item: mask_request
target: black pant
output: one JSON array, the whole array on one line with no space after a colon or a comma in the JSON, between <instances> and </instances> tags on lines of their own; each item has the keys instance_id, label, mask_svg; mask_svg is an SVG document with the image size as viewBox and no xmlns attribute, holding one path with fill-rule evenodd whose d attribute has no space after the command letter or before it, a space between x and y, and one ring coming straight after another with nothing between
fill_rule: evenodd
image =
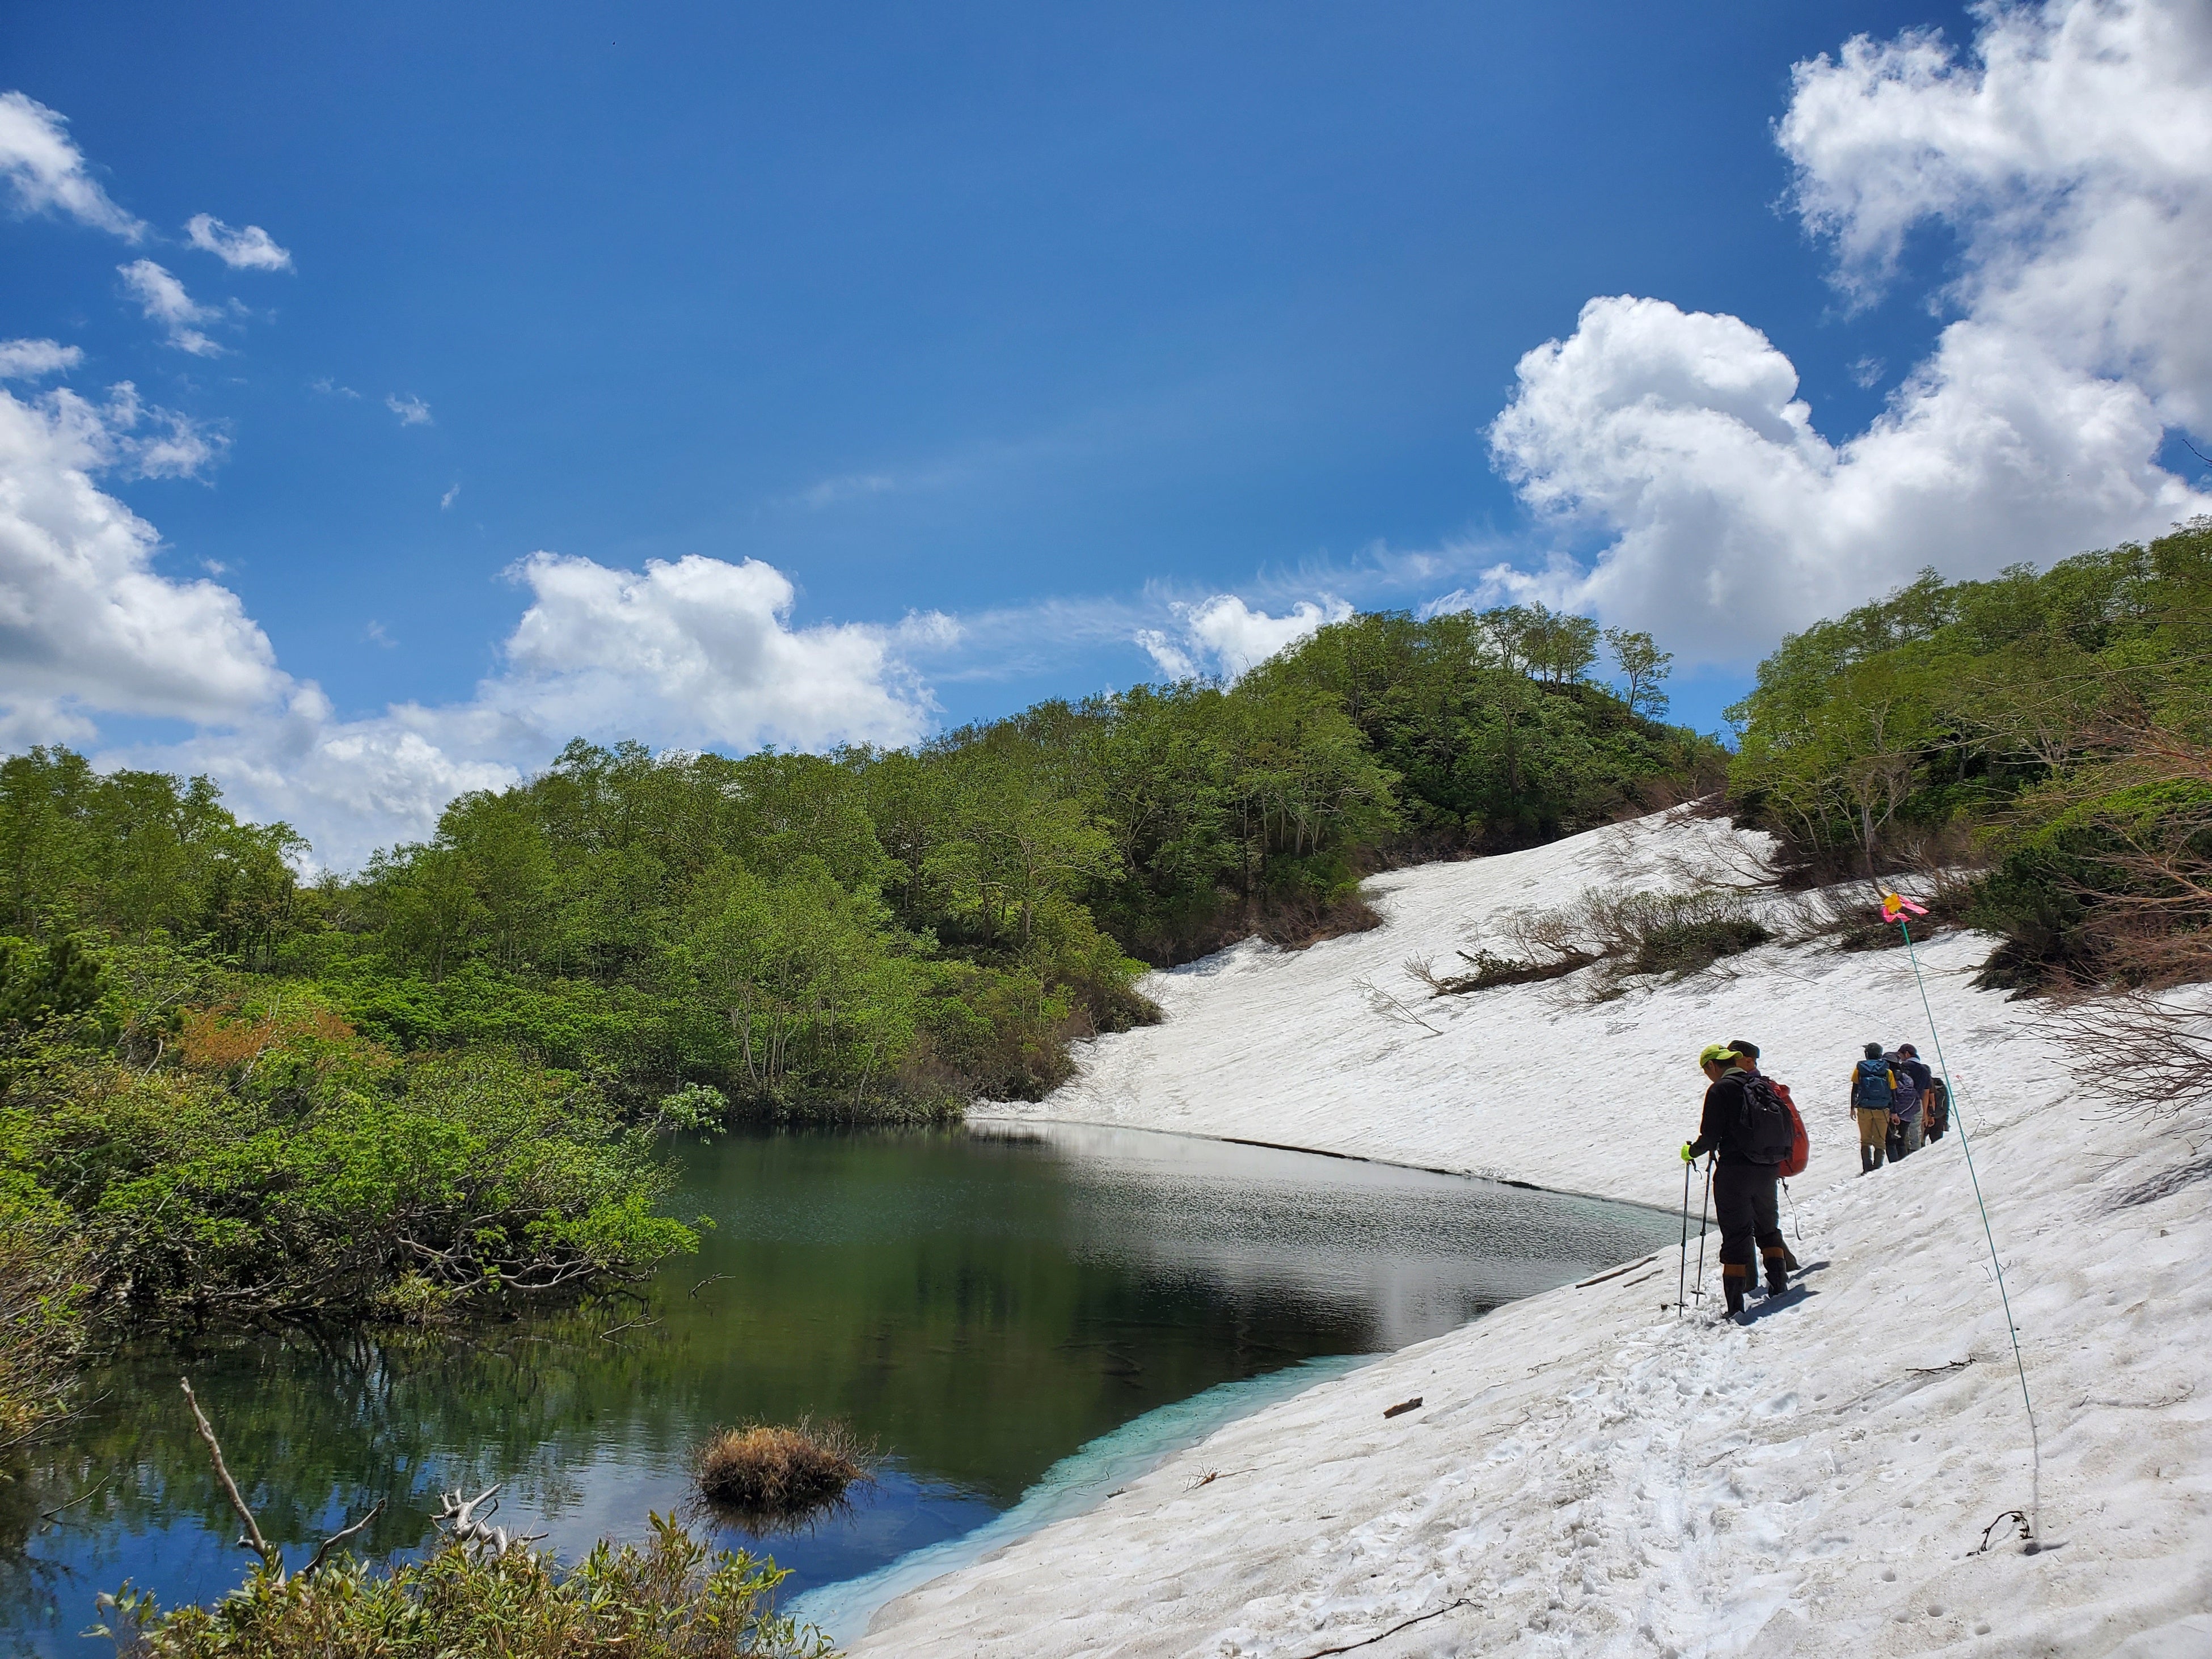
<instances>
[{"instance_id":1,"label":"black pant","mask_svg":"<svg viewBox=\"0 0 2212 1659\"><path fill-rule=\"evenodd\" d=\"M1721 1163L1716 1167L1712 1179L1715 1209L1721 1236L1719 1259L1723 1264L1737 1264L1747 1269L1753 1262L1753 1239L1762 1249L1779 1253L1786 1248L1779 1225L1778 1177L1772 1166Z\"/></svg>"}]
</instances>

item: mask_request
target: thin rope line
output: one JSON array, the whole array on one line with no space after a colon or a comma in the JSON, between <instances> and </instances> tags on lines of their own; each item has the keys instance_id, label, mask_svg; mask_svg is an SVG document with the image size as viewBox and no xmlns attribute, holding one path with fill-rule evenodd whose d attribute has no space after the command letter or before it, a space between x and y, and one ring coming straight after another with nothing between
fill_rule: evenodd
<instances>
[{"instance_id":1,"label":"thin rope line","mask_svg":"<svg viewBox=\"0 0 2212 1659\"><path fill-rule=\"evenodd\" d=\"M2030 1432L2032 1449L2030 1533L2039 1537L2039 1437L2018 1337L2018 1328L2012 1316L2001 1261L1972 1154L1955 1078L1943 1055L1941 1040L1908 925L1901 916L1899 921L1911 962L1939 1066L1942 1068L1955 1121L1984 1231L2014 1357Z\"/></svg>"}]
</instances>

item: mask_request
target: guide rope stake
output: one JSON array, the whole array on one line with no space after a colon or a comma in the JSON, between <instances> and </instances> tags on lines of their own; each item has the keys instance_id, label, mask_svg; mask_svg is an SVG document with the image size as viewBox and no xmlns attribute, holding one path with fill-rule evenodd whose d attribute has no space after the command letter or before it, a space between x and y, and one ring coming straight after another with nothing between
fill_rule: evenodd
<instances>
[{"instance_id":1,"label":"guide rope stake","mask_svg":"<svg viewBox=\"0 0 2212 1659\"><path fill-rule=\"evenodd\" d=\"M1972 1158L1956 1077L1944 1059L1938 1030L1909 927L1908 916L1927 915L1925 908L1893 892L1883 895L1882 920L1899 924L1921 997L1938 1064L1948 1086L1952 1118L1956 1126L1984 1228L2019 1378L2031 1440L2031 1500L2023 1532L2028 1553L2039 1550L2039 1435L2020 1344L2018 1328L2011 1314L2008 1296L1991 1225Z\"/></svg>"}]
</instances>

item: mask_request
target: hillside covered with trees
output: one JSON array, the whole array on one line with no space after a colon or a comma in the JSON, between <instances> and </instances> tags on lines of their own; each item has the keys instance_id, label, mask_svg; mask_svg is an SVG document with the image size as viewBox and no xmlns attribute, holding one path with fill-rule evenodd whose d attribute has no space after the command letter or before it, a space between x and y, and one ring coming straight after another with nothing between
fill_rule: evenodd
<instances>
[{"instance_id":1,"label":"hillside covered with trees","mask_svg":"<svg viewBox=\"0 0 2212 1659\"><path fill-rule=\"evenodd\" d=\"M1986 982L2026 990L2174 984L2212 978L2212 521L2197 520L2152 543L2081 555L2042 572L2018 566L1988 581L1946 583L1930 571L1904 590L1788 639L1760 665L1756 690L1732 713L1742 736L1729 778L1737 809L1783 837L1797 879L1828 879L1911 869L1981 872L1948 889L1954 911L2005 940L1985 971Z\"/></svg>"},{"instance_id":2,"label":"hillside covered with trees","mask_svg":"<svg viewBox=\"0 0 2212 1659\"><path fill-rule=\"evenodd\" d=\"M574 743L546 772L513 789L453 800L428 842L386 849L358 872L302 879L310 851L289 828L238 822L207 780L95 769L68 750L35 750L0 762L0 1276L9 1285L0 1375L0 1445L28 1431L62 1396L88 1314L135 1324L423 1318L620 1282L693 1242L658 1206L670 1179L655 1137L736 1118L933 1119L977 1097L1036 1097L1069 1074L1072 1040L1154 1018L1137 975L1257 931L1289 945L1373 923L1357 883L1390 862L1525 845L1711 788L1725 759L1717 742L1660 722L1666 660L1643 635L1613 635L1620 689L1593 680L1601 635L1587 619L1516 608L1476 617L1358 616L1227 684L1194 681L1038 707L905 750L726 756Z\"/></svg>"}]
</instances>

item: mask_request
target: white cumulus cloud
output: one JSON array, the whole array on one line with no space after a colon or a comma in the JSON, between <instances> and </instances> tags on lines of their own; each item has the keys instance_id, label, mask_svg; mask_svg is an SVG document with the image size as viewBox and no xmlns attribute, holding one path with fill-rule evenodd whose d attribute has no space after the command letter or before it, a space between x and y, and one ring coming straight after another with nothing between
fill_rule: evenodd
<instances>
[{"instance_id":1,"label":"white cumulus cloud","mask_svg":"<svg viewBox=\"0 0 2212 1659\"><path fill-rule=\"evenodd\" d=\"M1692 658L1737 661L1760 654L1776 634L1871 596L1930 563L1955 578L2148 535L2212 505L2155 461L2169 427L2203 430L2212 395L2212 11L2187 0L2051 0L2049 4L1985 7L1972 52L1961 55L1929 33L1849 42L1838 57L1801 64L1777 137L1796 169L1793 199L1809 229L1835 249L1837 282L1858 303L1893 283L1909 232L1923 222L1948 228L1962 249L1960 273L1939 298L1958 313L1868 430L1837 442L1815 431L1789 358L1749 323L1629 295L1591 300L1571 333L1523 356L1515 397L1490 431L1496 464L1538 510L1612 533L1589 567L1562 558L1540 573L1492 569L1481 595L1533 595L1651 626Z\"/></svg>"},{"instance_id":2,"label":"white cumulus cloud","mask_svg":"<svg viewBox=\"0 0 2212 1659\"><path fill-rule=\"evenodd\" d=\"M29 402L0 390L0 744L66 742L93 750L99 763L213 774L237 811L260 820L284 817L312 838L319 864L356 866L376 847L428 835L455 793L514 784L574 735L747 749L767 742L814 749L848 739L904 744L927 733L935 707L906 659L947 646L958 629L934 613L892 625L793 623L793 585L769 565L695 556L632 571L551 553L532 555L511 573L530 594L495 671L465 700L440 708L399 702L367 717L343 717L315 684L288 675L236 593L210 580L174 580L156 569L157 532L97 483L100 472L147 475L204 463L214 446L176 416L146 406L126 382L96 404L63 387ZM200 728L185 742L98 750L100 715L174 717Z\"/></svg>"},{"instance_id":3,"label":"white cumulus cloud","mask_svg":"<svg viewBox=\"0 0 2212 1659\"><path fill-rule=\"evenodd\" d=\"M135 244L145 237L146 225L116 204L90 173L82 155L66 132L66 118L20 92L0 93L0 178L6 179L18 210L28 213L58 211Z\"/></svg>"},{"instance_id":4,"label":"white cumulus cloud","mask_svg":"<svg viewBox=\"0 0 2212 1659\"><path fill-rule=\"evenodd\" d=\"M259 226L250 225L236 229L204 212L193 216L185 226L191 246L213 253L233 269L287 270L293 269L292 255Z\"/></svg>"},{"instance_id":5,"label":"white cumulus cloud","mask_svg":"<svg viewBox=\"0 0 2212 1659\"><path fill-rule=\"evenodd\" d=\"M107 752L102 762L215 775L234 809L262 821L283 817L310 837L319 865L356 867L377 847L428 836L446 803L464 790L507 787L551 760L568 738L641 738L662 744L749 749L767 743L816 750L844 740L906 744L927 733L935 708L903 654L944 645L955 625L933 613L889 627L862 624L791 625L793 586L778 570L754 560L738 564L696 555L630 571L542 551L513 568L532 598L506 643L504 667L480 682L470 700L437 708L403 702L364 718L339 717L318 686L273 673L256 700L184 742ZM80 696L84 708L106 708L95 696Z\"/></svg>"},{"instance_id":6,"label":"white cumulus cloud","mask_svg":"<svg viewBox=\"0 0 2212 1659\"><path fill-rule=\"evenodd\" d=\"M398 418L403 426L433 424L432 412L428 404L418 397L410 395L404 398L393 393L386 398L386 405Z\"/></svg>"},{"instance_id":7,"label":"white cumulus cloud","mask_svg":"<svg viewBox=\"0 0 2212 1659\"><path fill-rule=\"evenodd\" d=\"M512 571L533 599L507 644L507 674L484 690L487 703L563 731L608 736L650 731L665 741L749 747L769 741L810 749L843 738L897 744L915 741L927 730L931 704L900 658L901 631L868 624L790 625L794 587L782 573L756 559L733 563L695 554L673 562L650 561L642 573L607 567L587 559L538 552ZM945 625L944 618L919 618L909 627L926 636Z\"/></svg>"},{"instance_id":8,"label":"white cumulus cloud","mask_svg":"<svg viewBox=\"0 0 2212 1659\"><path fill-rule=\"evenodd\" d=\"M93 482L99 470L175 471L196 440L146 410L126 384L100 407L62 389L31 404L0 391L0 726L15 741L82 738L87 709L219 721L261 708L285 686L267 639L234 593L208 580L175 581L155 570L155 531Z\"/></svg>"},{"instance_id":9,"label":"white cumulus cloud","mask_svg":"<svg viewBox=\"0 0 2212 1659\"><path fill-rule=\"evenodd\" d=\"M310 838L313 866L356 869L377 848L429 836L444 806L456 795L472 790L504 788L520 782L528 769L552 757L543 733L471 704L441 711L404 703L364 719L339 720L319 688L310 683L293 686L283 698L226 727L204 731L183 743L108 751L98 762L210 775L220 781L231 810L260 823L283 819Z\"/></svg>"},{"instance_id":10,"label":"white cumulus cloud","mask_svg":"<svg viewBox=\"0 0 2212 1659\"><path fill-rule=\"evenodd\" d=\"M1326 596L1319 601L1300 600L1281 617L1253 610L1237 595L1223 593L1194 605L1177 603L1170 607L1175 621L1172 629L1141 629L1133 636L1163 673L1176 680L1212 672L1232 680L1328 623L1347 619L1353 610L1348 602Z\"/></svg>"},{"instance_id":11,"label":"white cumulus cloud","mask_svg":"<svg viewBox=\"0 0 2212 1659\"><path fill-rule=\"evenodd\" d=\"M201 306L191 299L181 281L161 264L147 258L118 267L126 286L140 303L147 318L162 325L170 344L195 356L210 356L221 354L222 348L194 325L216 319L222 313L217 308Z\"/></svg>"},{"instance_id":12,"label":"white cumulus cloud","mask_svg":"<svg viewBox=\"0 0 2212 1659\"><path fill-rule=\"evenodd\" d=\"M0 342L0 380L32 380L76 366L82 359L82 349L41 338L21 338Z\"/></svg>"}]
</instances>

